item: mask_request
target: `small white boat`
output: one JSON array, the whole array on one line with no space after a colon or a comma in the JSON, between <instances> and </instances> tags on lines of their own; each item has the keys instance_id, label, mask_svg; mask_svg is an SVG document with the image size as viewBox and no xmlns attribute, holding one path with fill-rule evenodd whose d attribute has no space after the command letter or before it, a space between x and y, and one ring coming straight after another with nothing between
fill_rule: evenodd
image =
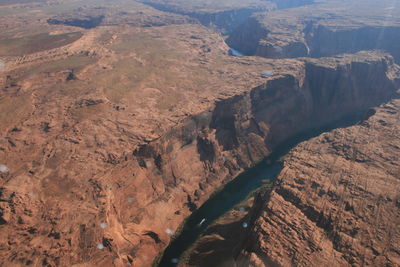
<instances>
[{"instance_id":1,"label":"small white boat","mask_svg":"<svg viewBox=\"0 0 400 267\"><path fill-rule=\"evenodd\" d=\"M198 225L198 227L201 227L202 225L206 220L207 219L203 218Z\"/></svg>"}]
</instances>

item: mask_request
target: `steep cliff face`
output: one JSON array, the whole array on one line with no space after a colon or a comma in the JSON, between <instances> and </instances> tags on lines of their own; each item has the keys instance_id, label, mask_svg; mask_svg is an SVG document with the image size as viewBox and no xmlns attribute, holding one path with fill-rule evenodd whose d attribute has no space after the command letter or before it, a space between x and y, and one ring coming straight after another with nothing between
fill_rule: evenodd
<instances>
[{"instance_id":1,"label":"steep cliff face","mask_svg":"<svg viewBox=\"0 0 400 267\"><path fill-rule=\"evenodd\" d=\"M322 25L312 26L309 29L307 25L312 25L310 21L304 24L303 30L293 31L292 35L288 34L277 34L273 31L276 29L263 26L256 18L252 18L237 29L227 41L230 46L249 55L255 55L270 58L278 58L315 57L322 57L331 56L344 53L353 53L364 50L383 50L393 55L397 62L400 58L399 50L400 52L400 27L380 27L366 26L358 28L336 30L336 29ZM286 31L292 31L292 29L286 29Z\"/></svg>"},{"instance_id":2,"label":"steep cliff face","mask_svg":"<svg viewBox=\"0 0 400 267\"><path fill-rule=\"evenodd\" d=\"M230 33L245 21L253 14L257 12L264 11L268 11L268 8L259 9L261 8L244 8L240 9L236 9L224 11L213 13L188 13L189 16L198 19L200 23L206 26L218 29L225 33ZM270 7L271 11L274 8Z\"/></svg>"},{"instance_id":3,"label":"steep cliff face","mask_svg":"<svg viewBox=\"0 0 400 267\"><path fill-rule=\"evenodd\" d=\"M210 128L215 130L215 137L223 151L241 151L237 156L244 162L254 162L285 139L305 130L321 126L349 114L367 110L388 100L393 96L396 86L393 80L389 79L386 74L393 63L390 57L375 61L365 60L369 53L360 53L353 57L329 58L319 61L310 60L305 62L303 77L296 77L289 75L272 80L266 84L253 89L249 94L240 95L217 103L213 113Z\"/></svg>"},{"instance_id":4,"label":"steep cliff face","mask_svg":"<svg viewBox=\"0 0 400 267\"><path fill-rule=\"evenodd\" d=\"M239 51L244 54L249 55L254 55L256 50L259 46L261 39L268 35L269 31L264 27L261 26L259 21L256 17L252 16L238 27L236 30L232 32L230 36L226 39L226 43L231 47Z\"/></svg>"},{"instance_id":5,"label":"steep cliff face","mask_svg":"<svg viewBox=\"0 0 400 267\"><path fill-rule=\"evenodd\" d=\"M310 32L308 37L306 36L310 50L310 55L313 57L329 56L341 53L351 53L363 50L368 50L379 49L387 51L392 54L396 61L400 61L400 27L370 27L366 26L354 29L344 30L337 30L321 25L320 25L315 28L313 32Z\"/></svg>"},{"instance_id":6,"label":"steep cliff face","mask_svg":"<svg viewBox=\"0 0 400 267\"><path fill-rule=\"evenodd\" d=\"M252 97L252 106L256 119L259 123L261 129L266 129L263 123L273 126L268 133L267 143L277 144L284 140L284 133L288 132L292 134L303 131L308 128L318 127L332 120L336 120L352 112L362 111L388 100L391 96L395 87L392 81L386 78L382 79L389 70L386 60L371 62L355 59L337 64L334 59L327 59L320 61L306 61L304 76L299 85L292 81L292 76L269 83L266 90L254 90ZM358 54L362 58L368 54ZM369 77L368 81L365 80L365 74ZM392 63L390 57L387 61Z\"/></svg>"},{"instance_id":7,"label":"steep cliff face","mask_svg":"<svg viewBox=\"0 0 400 267\"><path fill-rule=\"evenodd\" d=\"M306 56L309 54L309 50L303 34L304 27L301 22L293 23L285 23L285 14L281 19L279 16L269 19L270 16L274 16L275 12L270 13L258 14L252 16L233 31L226 41L229 46L247 55L255 55L270 58L292 58ZM280 14L289 11L276 11Z\"/></svg>"},{"instance_id":8,"label":"steep cliff face","mask_svg":"<svg viewBox=\"0 0 400 267\"><path fill-rule=\"evenodd\" d=\"M225 33L229 33L249 18L253 14L257 12L268 11L275 9L275 5L269 2L263 1L251 1L246 4L242 2L238 3L233 1L223 1L219 3L212 4L208 3L201 3L194 1L190 1L181 3L177 3L162 1L153 1L141 1L145 4L162 11L186 15L192 17L205 26L214 28Z\"/></svg>"},{"instance_id":9,"label":"steep cliff face","mask_svg":"<svg viewBox=\"0 0 400 267\"><path fill-rule=\"evenodd\" d=\"M323 1L317 5L281 10L255 15L238 27L226 41L230 46L249 55L254 55L271 58L319 57L330 56L345 53L352 53L364 50L383 50L393 55L396 61L400 60L399 50L400 26L397 9L390 1L385 1L374 9L361 8L350 4L347 11L339 7L346 4L339 1L331 4ZM359 17L351 15L360 13Z\"/></svg>"},{"instance_id":10,"label":"steep cliff face","mask_svg":"<svg viewBox=\"0 0 400 267\"><path fill-rule=\"evenodd\" d=\"M245 21L253 14L259 12L268 12L272 10L290 8L314 4L314 0L273 0L269 1L261 0L242 1L230 0L221 0L217 2L209 1L203 2L196 0L190 0L186 1L178 0L174 1L158 0L142 0L143 3L163 11L187 15L196 19L202 24L206 26L215 28L225 33L229 34Z\"/></svg>"}]
</instances>

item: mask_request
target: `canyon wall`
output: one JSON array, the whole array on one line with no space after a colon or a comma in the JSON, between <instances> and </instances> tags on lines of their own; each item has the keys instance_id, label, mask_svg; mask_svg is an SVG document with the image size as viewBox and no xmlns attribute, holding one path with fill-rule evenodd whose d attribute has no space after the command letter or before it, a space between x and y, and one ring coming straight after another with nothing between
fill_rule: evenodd
<instances>
[{"instance_id":1,"label":"canyon wall","mask_svg":"<svg viewBox=\"0 0 400 267\"><path fill-rule=\"evenodd\" d=\"M245 21L253 14L262 11L258 8L243 8L241 9L236 9L230 10L214 13L188 13L189 16L198 19L199 22L205 26L215 28L221 30L225 33L230 33ZM265 11L266 9L262 10Z\"/></svg>"},{"instance_id":2,"label":"canyon wall","mask_svg":"<svg viewBox=\"0 0 400 267\"><path fill-rule=\"evenodd\" d=\"M239 51L244 54L249 55L254 55L257 49L262 38L268 35L269 31L265 28L259 25L259 21L254 17L251 17L243 23L226 39L226 43L231 47Z\"/></svg>"},{"instance_id":3,"label":"canyon wall","mask_svg":"<svg viewBox=\"0 0 400 267\"><path fill-rule=\"evenodd\" d=\"M342 53L353 53L362 50L369 50L378 49L388 51L398 63L400 59L400 27L370 27L366 26L353 29L337 30L321 25L317 26L313 32L306 35L307 42L310 49L310 56L314 57L329 56Z\"/></svg>"},{"instance_id":4,"label":"canyon wall","mask_svg":"<svg viewBox=\"0 0 400 267\"><path fill-rule=\"evenodd\" d=\"M275 5L265 1L258 2L258 1L251 2L244 6L238 7L233 3L229 6L223 6L223 8L219 8L217 3L215 9L211 8L209 11L207 5L201 8L204 11L199 11L186 3L179 6L161 1L143 1L143 3L161 11L185 15L193 18L203 25L209 27L214 28L225 33L231 32L237 27L245 21L253 14L257 12L266 12L275 9ZM199 5L194 3L194 6Z\"/></svg>"},{"instance_id":5,"label":"canyon wall","mask_svg":"<svg viewBox=\"0 0 400 267\"><path fill-rule=\"evenodd\" d=\"M308 55L309 51L302 32L303 28L301 23L295 23L288 25L285 22L279 21L270 25L264 22L264 20L269 18L269 13L264 14L257 14L252 16L233 31L226 41L229 46L247 55L255 55L270 58L287 58L304 57Z\"/></svg>"},{"instance_id":6,"label":"canyon wall","mask_svg":"<svg viewBox=\"0 0 400 267\"><path fill-rule=\"evenodd\" d=\"M234 1L222 1L221 4L210 5L210 3L200 3L196 1L188 1L181 4L160 0L142 0L143 3L162 11L186 15L196 19L202 24L208 27L216 28L224 33L230 33L247 20L252 14L260 12L267 12L278 9L284 9L314 4L314 0L286 0L282 1L278 0L264 1L249 1L246 3Z\"/></svg>"},{"instance_id":7,"label":"canyon wall","mask_svg":"<svg viewBox=\"0 0 400 267\"><path fill-rule=\"evenodd\" d=\"M293 10L287 14L280 11L256 15L250 18L241 25L231 34L227 40L229 46L248 55L253 55L271 58L321 57L331 56L344 53L353 53L364 50L383 50L393 55L397 63L400 59L400 25L395 21L386 23L390 25L381 25L376 21L368 22L361 21L351 23L330 14L318 14L318 8L314 18L309 13L307 19L303 19L302 9L299 9L298 14ZM320 19L326 17L326 21Z\"/></svg>"}]
</instances>

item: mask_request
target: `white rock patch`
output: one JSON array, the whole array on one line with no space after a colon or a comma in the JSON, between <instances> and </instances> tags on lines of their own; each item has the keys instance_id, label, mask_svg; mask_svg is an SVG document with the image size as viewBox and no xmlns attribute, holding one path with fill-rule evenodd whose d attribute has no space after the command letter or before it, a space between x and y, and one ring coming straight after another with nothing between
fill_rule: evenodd
<instances>
[{"instance_id":1,"label":"white rock patch","mask_svg":"<svg viewBox=\"0 0 400 267\"><path fill-rule=\"evenodd\" d=\"M0 173L1 173L5 174L9 172L9 168L7 166L0 164Z\"/></svg>"}]
</instances>

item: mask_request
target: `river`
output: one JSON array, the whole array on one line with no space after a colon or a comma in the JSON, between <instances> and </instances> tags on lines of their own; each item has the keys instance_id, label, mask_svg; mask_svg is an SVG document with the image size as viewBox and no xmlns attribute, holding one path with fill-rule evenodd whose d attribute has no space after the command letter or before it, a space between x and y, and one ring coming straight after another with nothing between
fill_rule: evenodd
<instances>
[{"instance_id":1,"label":"river","mask_svg":"<svg viewBox=\"0 0 400 267\"><path fill-rule=\"evenodd\" d=\"M365 113L361 113L353 114L332 123L325 125L325 127L308 131L287 140L273 150L275 151L254 167L246 171L227 184L220 190L215 192L213 196L187 218L180 233L170 244L165 250L160 261L158 266L163 267L176 266L179 261L179 257L189 248L190 248L208 226L225 213L244 200L255 190L265 184L273 182L283 167L280 159L290 151L294 147L301 142L317 136L324 132L330 131L336 128L351 126L359 122Z\"/></svg>"},{"instance_id":2,"label":"river","mask_svg":"<svg viewBox=\"0 0 400 267\"><path fill-rule=\"evenodd\" d=\"M229 51L229 55L237 57L247 56L246 55L237 50L236 50L232 48L230 48Z\"/></svg>"}]
</instances>

